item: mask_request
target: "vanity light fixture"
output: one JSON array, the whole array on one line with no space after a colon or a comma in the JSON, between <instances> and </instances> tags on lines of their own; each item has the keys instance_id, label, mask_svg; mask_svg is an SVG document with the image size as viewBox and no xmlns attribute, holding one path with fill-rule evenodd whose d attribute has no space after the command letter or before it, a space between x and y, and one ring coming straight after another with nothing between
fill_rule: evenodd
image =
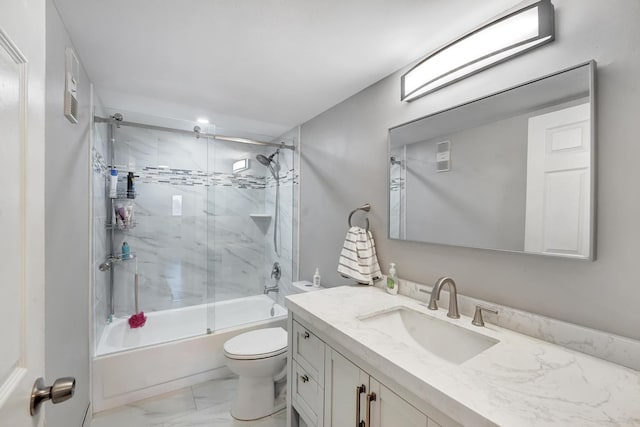
<instances>
[{"instance_id":1,"label":"vanity light fixture","mask_svg":"<svg viewBox=\"0 0 640 427\"><path fill-rule=\"evenodd\" d=\"M489 23L467 34L432 53L402 76L401 81L401 101L411 101L513 57L550 42L554 40L554 8L550 0L540 0L493 20Z\"/></svg>"},{"instance_id":2,"label":"vanity light fixture","mask_svg":"<svg viewBox=\"0 0 640 427\"><path fill-rule=\"evenodd\" d=\"M197 121L198 123L203 124L209 124L209 120L205 118L198 118Z\"/></svg>"}]
</instances>

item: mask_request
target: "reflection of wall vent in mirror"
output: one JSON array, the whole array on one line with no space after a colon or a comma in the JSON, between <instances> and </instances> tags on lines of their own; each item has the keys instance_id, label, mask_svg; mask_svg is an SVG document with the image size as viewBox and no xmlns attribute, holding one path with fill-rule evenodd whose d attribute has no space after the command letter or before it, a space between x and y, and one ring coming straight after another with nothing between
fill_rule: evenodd
<instances>
[{"instance_id":1,"label":"reflection of wall vent in mirror","mask_svg":"<svg viewBox=\"0 0 640 427\"><path fill-rule=\"evenodd\" d=\"M65 81L64 104L64 114L70 122L75 124L78 123L78 83L80 70L78 59L74 52L71 48L67 47L65 51L66 76Z\"/></svg>"},{"instance_id":2,"label":"reflection of wall vent in mirror","mask_svg":"<svg viewBox=\"0 0 640 427\"><path fill-rule=\"evenodd\" d=\"M436 152L436 172L445 172L450 171L450 141L444 141L436 144L437 149Z\"/></svg>"}]
</instances>

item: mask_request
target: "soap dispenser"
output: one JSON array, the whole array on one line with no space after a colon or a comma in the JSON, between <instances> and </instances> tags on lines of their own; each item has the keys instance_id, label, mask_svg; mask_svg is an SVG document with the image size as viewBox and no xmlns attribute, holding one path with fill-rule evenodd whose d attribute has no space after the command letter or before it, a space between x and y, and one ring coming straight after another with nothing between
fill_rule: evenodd
<instances>
[{"instance_id":1,"label":"soap dispenser","mask_svg":"<svg viewBox=\"0 0 640 427\"><path fill-rule=\"evenodd\" d=\"M398 282L396 270L395 265L395 263L390 263L389 273L387 279L387 284L386 289L389 294L396 295L398 292Z\"/></svg>"}]
</instances>

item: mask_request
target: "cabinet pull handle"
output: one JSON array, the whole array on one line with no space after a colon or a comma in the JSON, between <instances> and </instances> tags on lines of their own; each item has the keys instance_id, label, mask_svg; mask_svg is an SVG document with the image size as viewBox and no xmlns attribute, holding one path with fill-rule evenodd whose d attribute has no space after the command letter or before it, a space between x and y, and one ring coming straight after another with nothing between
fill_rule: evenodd
<instances>
[{"instance_id":1,"label":"cabinet pull handle","mask_svg":"<svg viewBox=\"0 0 640 427\"><path fill-rule=\"evenodd\" d=\"M305 383L309 381L309 377L305 374L306 375L302 375L301 378L302 382Z\"/></svg>"},{"instance_id":2,"label":"cabinet pull handle","mask_svg":"<svg viewBox=\"0 0 640 427\"><path fill-rule=\"evenodd\" d=\"M309 339L310 337L310 335L308 331L305 331L303 335L304 340L305 339Z\"/></svg>"},{"instance_id":3,"label":"cabinet pull handle","mask_svg":"<svg viewBox=\"0 0 640 427\"><path fill-rule=\"evenodd\" d=\"M372 401L376 401L376 393L372 392L372 393L367 394L366 413L366 421L365 426L367 427L371 427L370 421L371 415L371 403Z\"/></svg>"},{"instance_id":4,"label":"cabinet pull handle","mask_svg":"<svg viewBox=\"0 0 640 427\"><path fill-rule=\"evenodd\" d=\"M366 387L363 383L363 385L357 386L356 389L356 427L361 427L361 419L360 421L361 416L360 411L361 413L360 396L361 394L366 392Z\"/></svg>"}]
</instances>

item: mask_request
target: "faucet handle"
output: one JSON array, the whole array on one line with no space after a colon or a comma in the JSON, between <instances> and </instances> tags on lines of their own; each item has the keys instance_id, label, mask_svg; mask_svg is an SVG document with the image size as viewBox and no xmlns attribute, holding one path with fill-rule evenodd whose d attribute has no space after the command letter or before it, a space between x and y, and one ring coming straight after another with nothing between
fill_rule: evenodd
<instances>
[{"instance_id":1,"label":"faucet handle","mask_svg":"<svg viewBox=\"0 0 640 427\"><path fill-rule=\"evenodd\" d=\"M472 322L473 325L481 327L485 325L482 314L483 310L497 315L499 313L498 310L493 309L485 306L480 305L476 305L474 316Z\"/></svg>"}]
</instances>

